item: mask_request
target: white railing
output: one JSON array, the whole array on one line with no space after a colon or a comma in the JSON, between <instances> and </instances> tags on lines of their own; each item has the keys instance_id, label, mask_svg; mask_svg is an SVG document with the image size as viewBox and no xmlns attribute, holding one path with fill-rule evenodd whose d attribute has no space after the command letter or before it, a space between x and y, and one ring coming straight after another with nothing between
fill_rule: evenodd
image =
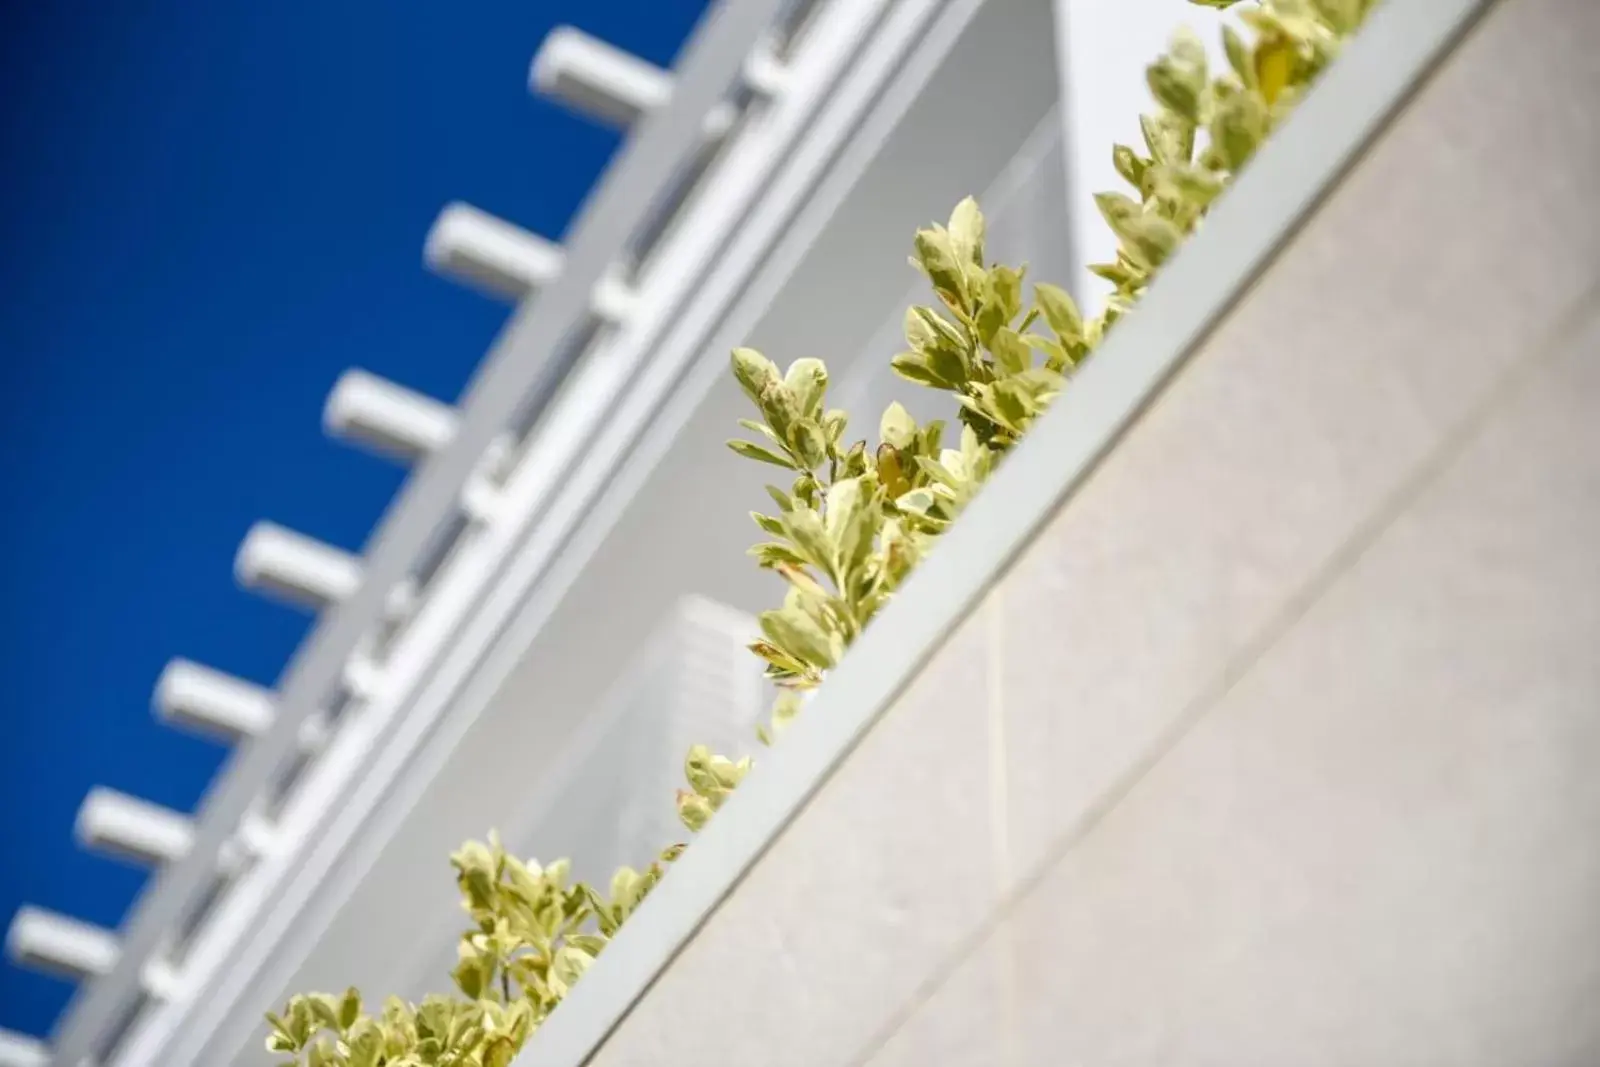
<instances>
[{"instance_id":1,"label":"white railing","mask_svg":"<svg viewBox=\"0 0 1600 1067\"><path fill-rule=\"evenodd\" d=\"M557 275L546 284L536 306L521 306L469 386L450 439L426 455L362 555L358 583L348 584L349 568L272 572L273 586L327 609L284 673L268 722L252 721L259 734L235 755L195 821L192 845L160 874L140 900L102 977L85 986L63 1022L53 1062L108 1061L124 1034L149 1032L149 1024L172 1011L129 1013L145 999L177 1009L201 990L226 955L211 945L234 942L245 931L240 921L275 895L274 886L294 866L288 859L314 834L303 813L321 822L374 747L376 719L396 714L425 664L445 645L496 569L493 523L461 524L462 494L509 427L539 425L559 387L589 354L582 343L592 332L596 293L635 246L638 234L663 209L662 194L704 149L704 119L723 103L784 7L782 0L745 0L713 9L687 46L668 101L645 116L615 165L604 175L572 233ZM270 849L241 866L239 839L263 795L298 763L307 767L291 786ZM147 970L169 958L174 931L194 929L176 983L161 982L160 996L148 997ZM473 546L435 570L428 587L399 599L410 602L401 620L395 620L395 590L410 593L412 575L459 538ZM347 706L321 752L307 760L304 724L314 722L336 703ZM365 659L369 667L359 699L350 700L351 664ZM420 652L410 660L389 660L384 645ZM216 891L223 872L234 874L223 892Z\"/></svg>"}]
</instances>

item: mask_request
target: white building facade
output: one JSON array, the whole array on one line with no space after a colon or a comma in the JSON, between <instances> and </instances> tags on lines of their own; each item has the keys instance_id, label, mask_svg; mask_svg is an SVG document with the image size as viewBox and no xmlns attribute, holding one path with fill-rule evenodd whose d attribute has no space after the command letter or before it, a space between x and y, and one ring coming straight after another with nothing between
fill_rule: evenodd
<instances>
[{"instance_id":1,"label":"white building facade","mask_svg":"<svg viewBox=\"0 0 1600 1067\"><path fill-rule=\"evenodd\" d=\"M630 134L560 244L462 204L445 206L424 245L430 267L517 306L464 396L449 405L353 369L327 401L328 433L413 466L412 475L358 559L269 523L252 530L235 562L238 581L316 612L318 623L270 693L180 660L160 680L156 708L174 724L237 741L234 760L192 817L96 790L77 827L83 842L161 868L116 933L33 911L18 917L8 939L14 958L81 977L81 991L48 1044L7 1037L0 1063L153 1067L264 1063L259 1017L293 990L359 988L417 998L446 980L460 921L444 857L463 839L496 827L519 854L566 855L591 879L622 862L641 863L674 838L671 791L690 740L747 752L767 695L743 643L778 588L743 556L762 479L722 447L744 403L726 373L728 350L750 344L778 359L825 357L838 406L869 420L892 398L926 404L889 374L905 306L922 288L902 265L912 232L975 192L989 214L991 255L1093 297L1084 263L1110 258L1091 194L1116 185L1109 145L1136 140L1145 65L1180 23L1216 38L1215 15L1173 0L726 0L710 10L669 73L569 29L554 33L533 56L530 85ZM833 859L768 848L790 823L826 809L831 774L868 756L875 719L973 614L972 601L930 591L965 581L954 561L913 587L930 629L914 639L913 608L884 615L881 662L900 663L896 682L840 668L839 715L860 702L858 733L806 735L748 801L742 794L690 852L630 942L619 941L519 1063L704 1063L703 1051L641 1036L653 980L671 1004L683 946L733 937L718 906L748 874ZM1259 272L1434 67L1492 33L1544 35L1561 16L1590 44L1597 24L1579 0L1388 0L1363 42L1369 89L1328 87L1326 128L1345 138L1340 154L1260 166L1259 196L1279 221L1254 260L1216 270L1233 280L1185 336L1150 333L1189 314L1180 280L1152 292L1145 352L1172 349L1171 364L1142 385L1096 377L1084 390L1137 419L1163 380ZM971 589L992 586L1048 511L1044 502L1001 551L1007 503L1047 491L1030 479L1079 446L1062 430L1056 459L1029 459L973 508L971 542L994 552ZM858 1046L823 1047L753 1021L749 1062L894 1063L881 1036L918 1017L911 993L897 1016L861 1020ZM1254 246L1232 217L1209 226L1189 263ZM1010 901L1028 857L1017 832L996 892ZM961 1062L953 1036L936 1036L906 1063ZM782 977L756 969L745 990L779 989ZM1179 1062L1115 1057L1085 1045L1083 1062ZM1595 146L1580 138L1561 165L1576 167ZM839 1004L814 1004L823 1031ZM896 961L914 979L931 962ZM1095 457L1125 430L1108 425Z\"/></svg>"}]
</instances>

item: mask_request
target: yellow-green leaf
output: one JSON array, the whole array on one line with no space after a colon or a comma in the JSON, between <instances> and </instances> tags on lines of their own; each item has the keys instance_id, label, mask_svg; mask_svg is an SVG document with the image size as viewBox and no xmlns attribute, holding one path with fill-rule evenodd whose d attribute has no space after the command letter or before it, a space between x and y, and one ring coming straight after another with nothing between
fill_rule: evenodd
<instances>
[{"instance_id":1,"label":"yellow-green leaf","mask_svg":"<svg viewBox=\"0 0 1600 1067\"><path fill-rule=\"evenodd\" d=\"M822 412L822 404L828 380L827 369L820 359L807 358L794 361L790 366L784 379L787 389L794 397L802 414L813 419L819 419Z\"/></svg>"},{"instance_id":2,"label":"yellow-green leaf","mask_svg":"<svg viewBox=\"0 0 1600 1067\"><path fill-rule=\"evenodd\" d=\"M762 391L770 384L780 380L777 367L758 351L750 348L735 348L731 357L735 379L750 398L759 404Z\"/></svg>"},{"instance_id":3,"label":"yellow-green leaf","mask_svg":"<svg viewBox=\"0 0 1600 1067\"><path fill-rule=\"evenodd\" d=\"M975 199L969 196L958 203L949 218L948 228L957 258L981 267L984 259L985 231L985 221Z\"/></svg>"},{"instance_id":4,"label":"yellow-green leaf","mask_svg":"<svg viewBox=\"0 0 1600 1067\"><path fill-rule=\"evenodd\" d=\"M915 420L899 402L892 402L885 410L880 421L879 432L880 440L898 450L909 447L915 439L917 431Z\"/></svg>"},{"instance_id":5,"label":"yellow-green leaf","mask_svg":"<svg viewBox=\"0 0 1600 1067\"><path fill-rule=\"evenodd\" d=\"M798 469L797 465L790 459L755 443L739 439L731 439L726 442L728 448L743 457L790 469Z\"/></svg>"},{"instance_id":6,"label":"yellow-green leaf","mask_svg":"<svg viewBox=\"0 0 1600 1067\"><path fill-rule=\"evenodd\" d=\"M1254 56L1254 66L1257 86L1268 108L1272 107L1290 82L1294 68L1295 56L1294 44L1286 35L1268 34L1258 41Z\"/></svg>"},{"instance_id":7,"label":"yellow-green leaf","mask_svg":"<svg viewBox=\"0 0 1600 1067\"><path fill-rule=\"evenodd\" d=\"M1051 329L1065 345L1083 339L1083 322L1078 308L1070 295L1060 287L1045 283L1037 283L1034 288L1035 299Z\"/></svg>"}]
</instances>

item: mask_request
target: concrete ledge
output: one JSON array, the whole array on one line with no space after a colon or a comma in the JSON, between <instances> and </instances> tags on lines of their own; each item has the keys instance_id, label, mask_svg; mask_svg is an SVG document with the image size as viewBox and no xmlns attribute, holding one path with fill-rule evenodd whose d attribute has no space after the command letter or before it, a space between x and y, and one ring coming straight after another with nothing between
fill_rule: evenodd
<instances>
[{"instance_id":1,"label":"concrete ledge","mask_svg":"<svg viewBox=\"0 0 1600 1067\"><path fill-rule=\"evenodd\" d=\"M1177 369L1212 337L1278 254L1297 245L1300 225L1484 8L1472 0L1391 0L1215 212L1205 231L1174 260L1139 312L1125 323L832 677L801 723L761 765L525 1051L522 1064L862 1063L950 976L1023 885L1054 857L1063 826L1039 830L1034 844L1025 825L1012 826L1007 760L1004 672L997 669L1014 609L977 610L984 597L1046 524L1079 513L1113 461L1156 425L1150 403ZM1112 783L1088 794L1086 812L1110 802L1127 768L1158 752L1163 726L1104 762ZM1411 112L1455 106L1431 88ZM1072 818L1030 798L1023 810ZM1197 605L1171 601L1171 614L1189 616ZM1283 496L1282 469L1265 483ZM1213 647L1209 667L1230 660Z\"/></svg>"}]
</instances>

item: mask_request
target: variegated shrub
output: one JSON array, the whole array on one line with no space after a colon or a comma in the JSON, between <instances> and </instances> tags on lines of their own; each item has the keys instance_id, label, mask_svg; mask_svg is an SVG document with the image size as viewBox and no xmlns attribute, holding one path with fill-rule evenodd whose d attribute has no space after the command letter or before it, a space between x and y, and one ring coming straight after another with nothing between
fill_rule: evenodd
<instances>
[{"instance_id":1,"label":"variegated shrub","mask_svg":"<svg viewBox=\"0 0 1600 1067\"><path fill-rule=\"evenodd\" d=\"M847 413L827 406L828 373L822 361L801 358L784 370L749 348L734 351L733 374L758 416L740 422L752 437L729 442L736 453L785 472L768 490L773 507L750 516L767 538L750 550L758 565L778 573L787 587L782 605L759 616L762 636L751 646L781 693L758 739L770 745L919 562L1123 314L1133 307L1161 265L1202 222L1208 208L1362 21L1376 0L1259 0L1238 5L1248 35L1222 28L1227 69L1213 73L1198 37L1182 31L1146 74L1157 108L1140 119L1143 147L1114 145L1113 160L1130 191L1100 194L1095 201L1119 241L1116 261L1090 268L1114 287L1101 313L1085 319L1063 289L1026 282L1024 270L987 261L983 216L970 198L958 205L947 224L918 231L911 263L927 277L938 303L910 309L905 318L906 350L890 361L900 378L953 395L953 422L918 423L897 403L879 418L875 443L850 437ZM620 869L606 893L568 879L564 861L542 866L510 857L491 834L487 844L469 842L451 858L470 925L460 940L453 993L409 1004L393 998L370 1010L357 992L295 996L281 1014L269 1014L268 1047L307 1067L505 1067L586 970L682 849L673 846L642 871ZM676 800L682 823L698 832L752 770L751 758L728 759L697 745L685 760L686 785ZM1189 0L1211 8L1232 8L1239 0Z\"/></svg>"}]
</instances>

